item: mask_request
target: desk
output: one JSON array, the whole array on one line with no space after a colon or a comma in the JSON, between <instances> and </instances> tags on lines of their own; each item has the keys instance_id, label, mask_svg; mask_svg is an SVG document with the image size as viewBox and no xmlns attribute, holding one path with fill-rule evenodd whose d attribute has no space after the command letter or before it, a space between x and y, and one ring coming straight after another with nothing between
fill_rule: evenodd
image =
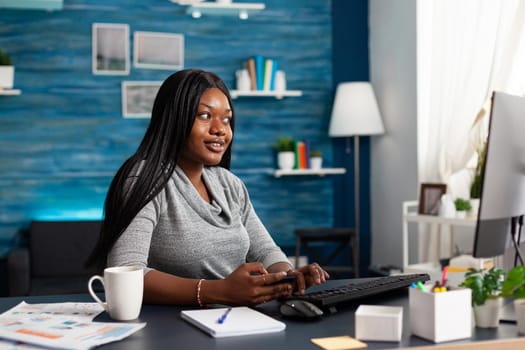
<instances>
[{"instance_id":1,"label":"desk","mask_svg":"<svg viewBox=\"0 0 525 350\"><path fill-rule=\"evenodd\" d=\"M215 339L189 324L180 318L180 311L186 308L172 306L144 305L140 317L140 322L147 322L146 327L124 340L99 347L97 349L147 350L152 349L195 349L262 350L321 349L310 342L311 338L347 335L355 336L354 320L354 312L358 305L349 305L335 314L324 316L320 321L308 322L285 320L287 327L284 332L261 335L256 335ZM433 343L411 335L409 321L407 291L401 291L390 295L362 301L360 303L400 306L404 307L403 328L402 342L367 342L369 349L378 349L434 345ZM92 302L91 297L87 294L0 298L0 312L3 312L24 300L29 303L76 302ZM517 338L517 326L513 324L500 324L498 329L474 329L472 339L446 343L467 343L471 341L512 338ZM259 310L278 318L278 302L271 302L263 305ZM330 287L344 284L345 280L336 280L327 282ZM105 312L94 320L107 322L109 319ZM525 338L520 339L524 341L522 349L525 343Z\"/></svg>"}]
</instances>

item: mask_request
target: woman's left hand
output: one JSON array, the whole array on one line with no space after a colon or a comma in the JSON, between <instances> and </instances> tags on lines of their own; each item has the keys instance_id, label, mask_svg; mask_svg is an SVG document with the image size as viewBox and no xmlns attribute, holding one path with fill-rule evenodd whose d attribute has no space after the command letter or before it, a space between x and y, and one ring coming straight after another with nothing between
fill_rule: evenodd
<instances>
[{"instance_id":1,"label":"woman's left hand","mask_svg":"<svg viewBox=\"0 0 525 350\"><path fill-rule=\"evenodd\" d=\"M296 289L302 296L305 292L305 289L313 285L319 285L326 282L326 280L330 277L329 274L316 263L313 263L297 269L293 269L288 271L288 275L296 275Z\"/></svg>"}]
</instances>

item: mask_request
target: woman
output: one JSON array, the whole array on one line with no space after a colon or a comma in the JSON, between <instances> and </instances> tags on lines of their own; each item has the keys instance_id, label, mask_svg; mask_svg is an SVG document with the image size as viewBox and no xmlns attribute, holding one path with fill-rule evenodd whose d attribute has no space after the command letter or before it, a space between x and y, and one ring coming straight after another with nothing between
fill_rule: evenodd
<instances>
[{"instance_id":1,"label":"woman","mask_svg":"<svg viewBox=\"0 0 525 350\"><path fill-rule=\"evenodd\" d=\"M163 82L155 99L150 124L138 149L120 168L110 186L105 203L105 217L98 242L89 262L100 266L139 265L144 267L144 302L187 305L219 303L233 305L254 305L274 299L292 295L294 287L288 283L276 283L288 275L296 275L295 289L301 293L310 285L323 283L330 276L315 263L296 270L292 269L281 249L274 242L253 210L247 191L242 181L230 172L231 146L235 120L230 95L223 81L213 73L197 70L183 70L172 75Z\"/></svg>"}]
</instances>

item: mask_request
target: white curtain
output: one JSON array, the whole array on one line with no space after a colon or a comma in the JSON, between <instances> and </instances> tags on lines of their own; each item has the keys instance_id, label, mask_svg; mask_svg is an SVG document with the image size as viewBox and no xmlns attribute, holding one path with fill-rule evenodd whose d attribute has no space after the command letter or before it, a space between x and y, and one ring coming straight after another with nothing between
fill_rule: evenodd
<instances>
[{"instance_id":1,"label":"white curtain","mask_svg":"<svg viewBox=\"0 0 525 350\"><path fill-rule=\"evenodd\" d=\"M420 182L433 182L446 183L452 197L468 198L475 156L474 147L470 133L475 117L495 89L515 94L524 94L525 88L525 1L513 0L419 0L417 4L418 36L417 40L418 110L418 177ZM423 232L419 240L419 258L424 261L435 260L435 245L442 244L442 257L450 256L450 234L441 234L441 242L436 240L437 235Z\"/></svg>"}]
</instances>

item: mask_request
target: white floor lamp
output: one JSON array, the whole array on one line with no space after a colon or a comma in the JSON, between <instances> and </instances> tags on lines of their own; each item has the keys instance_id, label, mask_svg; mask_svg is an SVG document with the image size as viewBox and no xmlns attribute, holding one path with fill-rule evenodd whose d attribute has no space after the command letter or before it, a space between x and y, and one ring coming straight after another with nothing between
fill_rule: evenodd
<instances>
[{"instance_id":1,"label":"white floor lamp","mask_svg":"<svg viewBox=\"0 0 525 350\"><path fill-rule=\"evenodd\" d=\"M355 222L356 244L359 248L360 222L360 200L359 189L360 185L359 174L359 135L369 135L384 134L384 129L374 92L372 86L369 82L346 82L339 84L336 91L329 130L329 137L346 137L346 153L350 154L349 137L354 136L354 168Z\"/></svg>"}]
</instances>

